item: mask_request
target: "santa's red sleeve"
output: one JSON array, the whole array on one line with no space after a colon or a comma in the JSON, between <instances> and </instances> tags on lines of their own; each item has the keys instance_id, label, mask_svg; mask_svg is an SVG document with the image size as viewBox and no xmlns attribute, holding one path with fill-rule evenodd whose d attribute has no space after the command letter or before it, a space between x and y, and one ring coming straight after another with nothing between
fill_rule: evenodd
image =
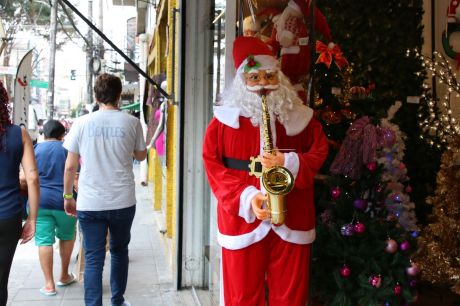
<instances>
[{"instance_id":1,"label":"santa's red sleeve","mask_svg":"<svg viewBox=\"0 0 460 306\"><path fill-rule=\"evenodd\" d=\"M223 164L222 157L223 140L221 136L222 132L223 124L219 122L216 118L213 118L206 131L203 146L203 157L205 169L211 189L216 197L221 208L227 213L238 216L240 209L240 198L243 191L251 186L243 181L242 178L233 174L231 169L227 169Z\"/></svg>"},{"instance_id":2,"label":"santa's red sleeve","mask_svg":"<svg viewBox=\"0 0 460 306\"><path fill-rule=\"evenodd\" d=\"M328 142L321 125L318 121L312 118L304 132L305 141L309 144L309 148L307 152L298 154L299 160L299 170L295 182L295 187L303 189L309 187L314 183L314 177L318 172L327 157L328 151Z\"/></svg>"}]
</instances>

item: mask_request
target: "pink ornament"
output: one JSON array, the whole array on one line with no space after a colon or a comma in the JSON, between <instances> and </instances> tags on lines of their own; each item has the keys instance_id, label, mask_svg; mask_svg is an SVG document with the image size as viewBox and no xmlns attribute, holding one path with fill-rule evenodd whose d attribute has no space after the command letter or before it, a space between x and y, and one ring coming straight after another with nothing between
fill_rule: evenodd
<instances>
[{"instance_id":1,"label":"pink ornament","mask_svg":"<svg viewBox=\"0 0 460 306\"><path fill-rule=\"evenodd\" d=\"M371 276L369 279L369 283L374 287L379 288L381 286L381 282L382 280L380 275L376 276Z\"/></svg>"},{"instance_id":2,"label":"pink ornament","mask_svg":"<svg viewBox=\"0 0 460 306\"><path fill-rule=\"evenodd\" d=\"M386 243L385 251L391 254L396 252L398 248L398 245L396 241L392 239L388 239Z\"/></svg>"},{"instance_id":3,"label":"pink ornament","mask_svg":"<svg viewBox=\"0 0 460 306\"><path fill-rule=\"evenodd\" d=\"M351 269L345 264L340 268L339 274L340 273L341 276L345 278L349 277L351 273Z\"/></svg>"},{"instance_id":4,"label":"pink ornament","mask_svg":"<svg viewBox=\"0 0 460 306\"><path fill-rule=\"evenodd\" d=\"M363 234L365 232L366 228L364 224L360 222L357 222L354 226L354 230L356 234Z\"/></svg>"},{"instance_id":5,"label":"pink ornament","mask_svg":"<svg viewBox=\"0 0 460 306\"><path fill-rule=\"evenodd\" d=\"M406 187L405 190L407 193L411 193L412 192L412 188L410 185Z\"/></svg>"},{"instance_id":6,"label":"pink ornament","mask_svg":"<svg viewBox=\"0 0 460 306\"><path fill-rule=\"evenodd\" d=\"M353 203L353 206L358 210L363 211L367 209L368 204L367 200L363 199L355 199Z\"/></svg>"},{"instance_id":7,"label":"pink ornament","mask_svg":"<svg viewBox=\"0 0 460 306\"><path fill-rule=\"evenodd\" d=\"M406 168L405 164L401 162L399 165L400 170L404 170Z\"/></svg>"},{"instance_id":8,"label":"pink ornament","mask_svg":"<svg viewBox=\"0 0 460 306\"><path fill-rule=\"evenodd\" d=\"M377 185L375 189L377 193L381 193L383 190L383 186L381 185Z\"/></svg>"},{"instance_id":9,"label":"pink ornament","mask_svg":"<svg viewBox=\"0 0 460 306\"><path fill-rule=\"evenodd\" d=\"M419 273L419 269L417 265L413 262L411 262L411 266L406 268L406 273L411 276L415 276Z\"/></svg>"},{"instance_id":10,"label":"pink ornament","mask_svg":"<svg viewBox=\"0 0 460 306\"><path fill-rule=\"evenodd\" d=\"M335 187L331 189L331 196L334 201L338 199L340 197L341 191L340 187Z\"/></svg>"},{"instance_id":11,"label":"pink ornament","mask_svg":"<svg viewBox=\"0 0 460 306\"><path fill-rule=\"evenodd\" d=\"M402 292L402 288L401 285L397 284L393 289L394 293L396 296L400 296Z\"/></svg>"},{"instance_id":12,"label":"pink ornament","mask_svg":"<svg viewBox=\"0 0 460 306\"><path fill-rule=\"evenodd\" d=\"M366 166L368 170L372 172L376 170L377 168L377 163L375 162L371 162L366 165Z\"/></svg>"},{"instance_id":13,"label":"pink ornament","mask_svg":"<svg viewBox=\"0 0 460 306\"><path fill-rule=\"evenodd\" d=\"M410 249L410 243L406 240L404 241L399 245L401 246L399 246L402 251L406 251Z\"/></svg>"}]
</instances>

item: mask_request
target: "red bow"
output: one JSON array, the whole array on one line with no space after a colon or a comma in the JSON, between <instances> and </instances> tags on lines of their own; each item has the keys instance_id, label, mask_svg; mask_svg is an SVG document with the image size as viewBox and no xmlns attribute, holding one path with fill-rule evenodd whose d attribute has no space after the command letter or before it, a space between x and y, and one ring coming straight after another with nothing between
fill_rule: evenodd
<instances>
[{"instance_id":1,"label":"red bow","mask_svg":"<svg viewBox=\"0 0 460 306\"><path fill-rule=\"evenodd\" d=\"M332 62L333 59L340 70L341 69L345 66L348 65L348 62L343 55L338 45L334 44L332 48L330 48L325 44L322 42L318 40L317 42L316 40L316 53L319 53L319 56L316 62L317 63L324 63L329 69Z\"/></svg>"}]
</instances>

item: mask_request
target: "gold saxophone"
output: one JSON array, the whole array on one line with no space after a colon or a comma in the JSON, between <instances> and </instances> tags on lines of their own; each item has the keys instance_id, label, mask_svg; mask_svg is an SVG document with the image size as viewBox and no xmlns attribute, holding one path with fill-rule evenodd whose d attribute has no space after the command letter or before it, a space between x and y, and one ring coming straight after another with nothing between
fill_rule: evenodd
<instances>
[{"instance_id":1,"label":"gold saxophone","mask_svg":"<svg viewBox=\"0 0 460 306\"><path fill-rule=\"evenodd\" d=\"M286 209L285 197L292 189L294 185L294 179L292 173L287 168L280 166L275 166L262 169L262 183L267 192L268 198L268 208L270 212L271 223L277 225L282 225L285 220L287 210ZM273 144L270 121L270 116L266 100L266 95L262 94L263 128L264 146L264 151L272 154L275 152Z\"/></svg>"}]
</instances>

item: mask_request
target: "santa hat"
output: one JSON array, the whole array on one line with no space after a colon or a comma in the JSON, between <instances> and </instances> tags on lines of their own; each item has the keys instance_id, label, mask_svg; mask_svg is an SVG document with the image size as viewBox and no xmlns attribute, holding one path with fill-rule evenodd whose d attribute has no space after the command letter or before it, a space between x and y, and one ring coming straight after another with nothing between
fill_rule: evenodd
<instances>
[{"instance_id":1,"label":"santa hat","mask_svg":"<svg viewBox=\"0 0 460 306\"><path fill-rule=\"evenodd\" d=\"M248 37L240 36L235 39L233 46L233 58L236 71L237 69L237 74L253 72L260 70L279 70L279 62L277 61L269 47L261 40L255 37Z\"/></svg>"}]
</instances>

